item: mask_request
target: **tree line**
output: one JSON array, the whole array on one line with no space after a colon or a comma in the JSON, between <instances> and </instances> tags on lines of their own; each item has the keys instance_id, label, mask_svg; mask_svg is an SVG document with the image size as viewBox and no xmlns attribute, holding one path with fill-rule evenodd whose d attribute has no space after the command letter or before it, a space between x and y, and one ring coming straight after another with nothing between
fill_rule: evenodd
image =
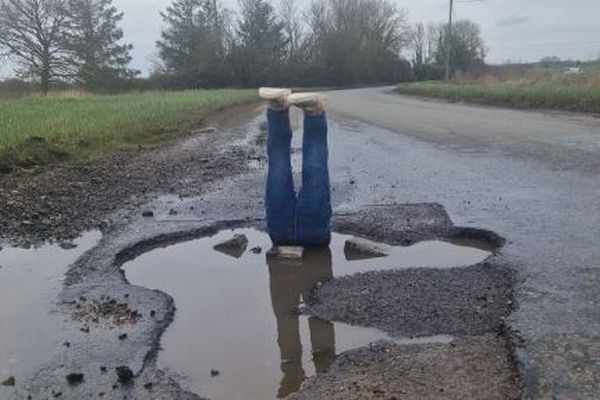
<instances>
[{"instance_id":1,"label":"tree line","mask_svg":"<svg viewBox=\"0 0 600 400\"><path fill-rule=\"evenodd\" d=\"M300 10L294 0L283 0L276 8L266 0L241 0L239 18L233 19L230 11L221 7L217 0L177 0L161 14L166 26L158 45L162 68L158 73L174 86L188 87L192 82L202 87L218 86L224 83L240 86L255 87L262 84L279 85L347 85L392 82L410 77L410 64L400 57L408 29L406 13L386 0L316 0L305 10Z\"/></svg>"},{"instance_id":2,"label":"tree line","mask_svg":"<svg viewBox=\"0 0 600 400\"><path fill-rule=\"evenodd\" d=\"M157 42L158 59L150 77L144 80L134 79L140 73L130 67L132 45L125 42L123 32L119 26L124 15L108 0L0 0L0 51L13 59L19 76L39 83L41 90L47 92L51 85L70 83L92 90L113 90L125 87L133 82L147 86L166 88L204 88L228 86L255 87L263 85L310 86L340 86L391 83L415 79L436 79L445 60L446 48L452 47L452 70L465 71L484 61L485 50L478 26L468 21L457 22L450 39L443 24L425 26L421 23L411 27L405 10L397 8L391 0L313 0L307 8L300 9L295 0L281 0L276 4L263 0L240 0L238 14L226 8L217 0L175 0L160 14L164 27Z\"/></svg>"}]
</instances>

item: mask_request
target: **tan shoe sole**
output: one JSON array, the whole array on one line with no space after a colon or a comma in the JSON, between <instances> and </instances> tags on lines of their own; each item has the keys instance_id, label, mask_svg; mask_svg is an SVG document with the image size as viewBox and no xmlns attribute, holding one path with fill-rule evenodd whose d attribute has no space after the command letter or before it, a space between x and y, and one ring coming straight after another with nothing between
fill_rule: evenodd
<instances>
[{"instance_id":1,"label":"tan shoe sole","mask_svg":"<svg viewBox=\"0 0 600 400\"><path fill-rule=\"evenodd\" d=\"M288 102L292 105L299 107L311 106L323 100L324 96L320 93L312 92L308 92L304 93L297 93L291 94L288 98Z\"/></svg>"},{"instance_id":2,"label":"tan shoe sole","mask_svg":"<svg viewBox=\"0 0 600 400\"><path fill-rule=\"evenodd\" d=\"M282 88L263 87L259 89L259 98L266 100L276 100L290 96L292 92L290 89Z\"/></svg>"}]
</instances>

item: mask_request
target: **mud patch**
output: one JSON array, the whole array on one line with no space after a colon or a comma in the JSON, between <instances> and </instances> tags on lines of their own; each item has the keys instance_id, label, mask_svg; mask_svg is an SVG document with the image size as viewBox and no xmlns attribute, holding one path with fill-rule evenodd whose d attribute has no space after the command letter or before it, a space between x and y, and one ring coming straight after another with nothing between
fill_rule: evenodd
<instances>
[{"instance_id":1,"label":"mud patch","mask_svg":"<svg viewBox=\"0 0 600 400\"><path fill-rule=\"evenodd\" d=\"M390 337L379 330L329 322L324 319L300 315L313 287L333 278L359 272L419 266L433 268L453 267L480 262L489 256L490 252L437 241L423 242L411 247L381 246L391 255L383 258L348 262L344 255L344 243L349 236L335 234L330 250L306 252L302 264L281 263L265 257L271 241L265 234L252 229L241 229L234 232L249 237L248 251L238 259L213 250L212 246L233 235L231 231L147 253L123 266L129 281L133 284L160 290L174 297L177 308L175 320L163 336L157 364L180 378L181 385L205 397L231 399L235 398L256 399L283 397L296 391L307 377L327 370L338 354ZM414 340L395 339L397 344L412 345L423 342L447 343L450 339L445 335Z\"/></svg>"},{"instance_id":2,"label":"mud patch","mask_svg":"<svg viewBox=\"0 0 600 400\"><path fill-rule=\"evenodd\" d=\"M137 310L132 310L127 303L117 301L117 299L109 299L98 301L87 302L86 297L80 297L79 301L76 305L76 310L72 314L72 319L80 322L97 324L102 323L116 326L126 324L134 324L141 316Z\"/></svg>"},{"instance_id":3,"label":"mud patch","mask_svg":"<svg viewBox=\"0 0 600 400\"><path fill-rule=\"evenodd\" d=\"M31 377L39 366L51 358L52 354L63 346L61 338L61 317L51 312L57 295L61 289L63 278L68 266L97 242L100 236L99 232L91 232L74 241L76 247L67 250L62 247L73 247L63 244L46 245L32 249L5 248L0 251L0 331L0 380L3 381L13 375L16 379L17 387L25 380ZM0 398L5 398L13 389L0 386Z\"/></svg>"}]
</instances>

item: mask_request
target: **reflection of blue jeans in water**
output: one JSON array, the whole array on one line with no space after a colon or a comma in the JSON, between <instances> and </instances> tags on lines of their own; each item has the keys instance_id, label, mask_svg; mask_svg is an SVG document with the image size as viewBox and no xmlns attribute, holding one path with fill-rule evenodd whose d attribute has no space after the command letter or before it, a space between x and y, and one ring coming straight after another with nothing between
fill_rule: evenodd
<instances>
[{"instance_id":1,"label":"reflection of blue jeans in water","mask_svg":"<svg viewBox=\"0 0 600 400\"><path fill-rule=\"evenodd\" d=\"M292 133L288 110L278 111L269 109L267 113L268 129L268 140L267 149L269 166L266 193L266 204L267 224L270 237L275 245L298 245L308 247L328 246L331 238L330 229L331 211L329 174L328 167L327 122L325 115L317 116L305 115L304 122L302 187L297 197L294 190L291 161L291 145Z\"/></svg>"}]
</instances>

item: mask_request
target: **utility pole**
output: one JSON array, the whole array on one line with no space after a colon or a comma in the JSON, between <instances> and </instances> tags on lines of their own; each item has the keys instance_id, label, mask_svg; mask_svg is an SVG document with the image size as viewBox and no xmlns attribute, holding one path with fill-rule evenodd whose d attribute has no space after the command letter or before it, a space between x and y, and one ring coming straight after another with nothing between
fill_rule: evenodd
<instances>
[{"instance_id":1,"label":"utility pole","mask_svg":"<svg viewBox=\"0 0 600 400\"><path fill-rule=\"evenodd\" d=\"M453 4L454 0L449 0L449 18L448 27L446 35L446 73L445 75L446 81L450 80L451 72L451 64L452 42L452 34L453 12Z\"/></svg>"}]
</instances>

